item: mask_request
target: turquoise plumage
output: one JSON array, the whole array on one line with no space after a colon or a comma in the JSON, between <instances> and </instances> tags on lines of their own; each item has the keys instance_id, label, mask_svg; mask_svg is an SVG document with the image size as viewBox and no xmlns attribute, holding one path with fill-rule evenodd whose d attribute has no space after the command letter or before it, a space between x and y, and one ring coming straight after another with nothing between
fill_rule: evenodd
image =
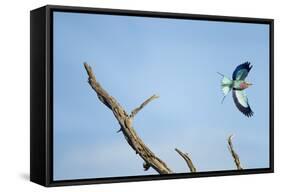
<instances>
[{"instance_id":1,"label":"turquoise plumage","mask_svg":"<svg viewBox=\"0 0 281 192\"><path fill-rule=\"evenodd\" d=\"M223 77L221 81L221 88L224 95L222 102L228 93L232 90L233 99L236 106L240 112L241 112L248 117L250 117L254 114L248 102L248 99L246 95L243 90L244 90L251 86L252 84L248 82L244 81L250 71L252 67L248 61L244 63L237 66L232 75L232 80L228 78L224 75L220 73L219 74Z\"/></svg>"}]
</instances>

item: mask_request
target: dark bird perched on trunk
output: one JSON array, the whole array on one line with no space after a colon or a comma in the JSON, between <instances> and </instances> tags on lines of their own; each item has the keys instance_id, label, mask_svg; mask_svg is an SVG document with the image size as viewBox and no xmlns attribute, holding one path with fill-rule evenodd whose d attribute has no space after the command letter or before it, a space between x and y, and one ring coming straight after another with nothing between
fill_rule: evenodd
<instances>
[{"instance_id":1,"label":"dark bird perched on trunk","mask_svg":"<svg viewBox=\"0 0 281 192\"><path fill-rule=\"evenodd\" d=\"M252 85L251 83L245 81L245 79L250 71L252 67L248 61L244 63L237 66L232 75L232 80L228 78L224 75L220 73L219 74L223 77L221 81L221 88L223 92L224 96L222 102L228 93L232 90L233 99L236 106L240 112L241 112L248 117L250 117L254 114L248 102L248 99L246 95L243 90L246 89Z\"/></svg>"}]
</instances>

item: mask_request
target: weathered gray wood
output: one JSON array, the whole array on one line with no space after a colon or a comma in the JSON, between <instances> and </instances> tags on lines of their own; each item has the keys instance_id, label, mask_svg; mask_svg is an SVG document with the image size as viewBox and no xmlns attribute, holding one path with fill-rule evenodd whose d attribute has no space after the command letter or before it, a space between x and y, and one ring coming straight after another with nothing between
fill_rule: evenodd
<instances>
[{"instance_id":1,"label":"weathered gray wood","mask_svg":"<svg viewBox=\"0 0 281 192\"><path fill-rule=\"evenodd\" d=\"M120 130L123 134L126 140L133 150L144 160L143 167L145 171L151 167L155 170L160 174L168 174L173 173L171 169L158 157L149 149L137 134L133 127L133 121L136 114L145 106L154 99L155 99L159 96L153 95L142 103L139 107L135 108L129 115L124 109L117 101L114 97L110 96L107 92L100 84L96 79L95 75L91 67L86 63L83 63L88 75L88 83L96 93L99 100L105 105L112 111L120 126ZM228 147L234 160L236 166L238 170L242 169L240 162L239 157L235 151L234 151L231 139L232 135L228 139ZM184 159L187 164L189 168L190 172L196 172L196 169L191 159L187 153L182 152L176 148L176 152Z\"/></svg>"},{"instance_id":2,"label":"weathered gray wood","mask_svg":"<svg viewBox=\"0 0 281 192\"><path fill-rule=\"evenodd\" d=\"M84 63L84 66L88 74L88 82L95 91L100 101L108 107L113 113L119 123L122 132L124 136L128 143L132 148L144 161L143 166L146 171L151 167L156 170L160 174L167 174L172 173L171 169L159 158L148 148L135 131L133 127L133 117L146 105L158 96L153 95L143 103L139 107L132 111L131 115L128 115L121 105L117 101L117 100L108 94L97 81L92 69L87 63Z\"/></svg>"},{"instance_id":3,"label":"weathered gray wood","mask_svg":"<svg viewBox=\"0 0 281 192\"><path fill-rule=\"evenodd\" d=\"M191 159L187 153L184 153L179 150L180 149L175 148L175 151L184 159L187 164L189 168L190 172L196 172L196 169Z\"/></svg>"},{"instance_id":4,"label":"weathered gray wood","mask_svg":"<svg viewBox=\"0 0 281 192\"><path fill-rule=\"evenodd\" d=\"M235 164L238 170L242 170L243 169L240 163L240 160L238 155L235 151L233 147L232 140L233 135L230 135L228 138L228 148L233 158Z\"/></svg>"}]
</instances>

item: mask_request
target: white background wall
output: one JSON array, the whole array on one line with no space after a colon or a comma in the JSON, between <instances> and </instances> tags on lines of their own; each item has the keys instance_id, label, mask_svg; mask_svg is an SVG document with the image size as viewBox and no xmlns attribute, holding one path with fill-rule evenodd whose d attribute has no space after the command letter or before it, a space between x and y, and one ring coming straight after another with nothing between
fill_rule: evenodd
<instances>
[{"instance_id":1,"label":"white background wall","mask_svg":"<svg viewBox=\"0 0 281 192\"><path fill-rule=\"evenodd\" d=\"M191 1L185 0L172 0L168 1L160 0L93 0L64 0L58 1L32 0L20 1L11 0L7 1L1 1L0 12L0 113L0 191L67 191L120 191L124 192L129 191L143 191L150 190L173 191L214 191L218 192L223 191L255 191L255 192L273 189L277 191L281 189L280 146L280 116L281 112L280 99L281 93L278 86L281 81L281 74L280 61L280 40L281 28L280 21L281 17L279 1L275 0L259 1L233 0L229 1L223 0L214 0L210 1L196 0ZM28 181L29 177L29 10L45 5L46 4L55 4L81 6L113 8L158 11L179 12L188 13L254 17L275 18L275 113L275 174L267 174L203 178L160 181L93 185L52 188L45 188Z\"/></svg>"}]
</instances>

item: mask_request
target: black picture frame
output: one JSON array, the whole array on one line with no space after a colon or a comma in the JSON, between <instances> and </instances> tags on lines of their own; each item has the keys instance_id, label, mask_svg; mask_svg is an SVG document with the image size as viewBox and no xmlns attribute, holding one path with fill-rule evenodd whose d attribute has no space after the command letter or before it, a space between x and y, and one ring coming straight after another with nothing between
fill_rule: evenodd
<instances>
[{"instance_id":1,"label":"black picture frame","mask_svg":"<svg viewBox=\"0 0 281 192\"><path fill-rule=\"evenodd\" d=\"M191 178L199 177L220 176L265 173L274 173L274 75L274 19L269 19L221 16L176 13L156 12L129 10L95 8L49 5L45 6L34 10L30 12L30 79L30 171L30 180L41 185L50 187L55 186L89 184L123 182L125 182L170 179ZM269 24L270 28L270 71L270 98L270 126L270 139L270 155L269 159L270 163L270 168L238 170L191 173L179 173L164 175L136 176L104 178L68 180L58 181L53 181L53 132L52 128L53 118L53 65L52 61L53 57L53 33L53 11L88 13L93 13L115 15L165 18L184 19L215 21L265 24Z\"/></svg>"}]
</instances>

